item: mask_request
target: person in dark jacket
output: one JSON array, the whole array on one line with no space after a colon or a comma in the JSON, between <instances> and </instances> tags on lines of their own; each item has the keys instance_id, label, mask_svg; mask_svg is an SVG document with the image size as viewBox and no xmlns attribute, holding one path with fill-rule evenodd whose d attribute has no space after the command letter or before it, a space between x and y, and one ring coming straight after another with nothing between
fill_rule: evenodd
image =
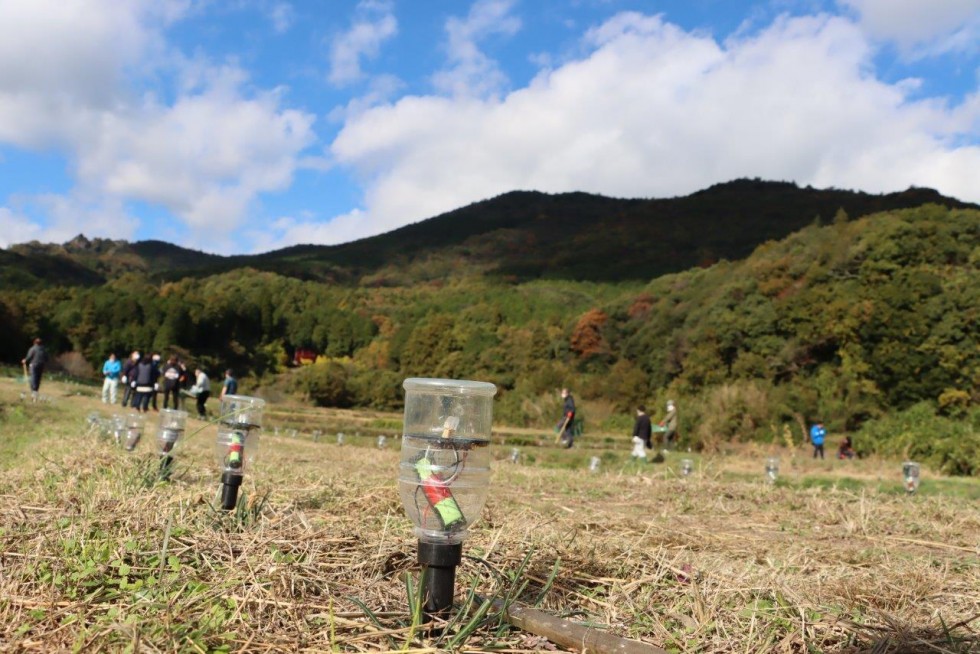
<instances>
[{"instance_id":1,"label":"person in dark jacket","mask_svg":"<svg viewBox=\"0 0 980 654\"><path fill-rule=\"evenodd\" d=\"M152 353L151 360L154 370L154 379L156 380L153 387L153 391L151 395L151 404L153 411L158 412L157 396L159 391L159 385L158 381L161 373L161 356L157 353Z\"/></svg>"},{"instance_id":2,"label":"person in dark jacket","mask_svg":"<svg viewBox=\"0 0 980 654\"><path fill-rule=\"evenodd\" d=\"M44 369L48 360L48 356L40 338L35 338L25 357L22 361L22 365L29 367L29 374L30 386L32 393L32 402L37 402L38 398L39 388Z\"/></svg>"},{"instance_id":3,"label":"person in dark jacket","mask_svg":"<svg viewBox=\"0 0 980 654\"><path fill-rule=\"evenodd\" d=\"M181 379L183 372L175 355L171 355L164 366L161 374L163 379L162 383L164 395L163 408L180 409L180 401ZM172 398L173 407L169 406Z\"/></svg>"},{"instance_id":4,"label":"person in dark jacket","mask_svg":"<svg viewBox=\"0 0 980 654\"><path fill-rule=\"evenodd\" d=\"M238 388L238 383L236 378L234 377L233 370L227 369L225 372L225 377L219 397L221 399L228 395L233 395L237 394Z\"/></svg>"},{"instance_id":5,"label":"person in dark jacket","mask_svg":"<svg viewBox=\"0 0 980 654\"><path fill-rule=\"evenodd\" d=\"M135 368L140 359L140 355L139 351L133 351L130 356L123 365L121 381L124 387L124 392L122 402L123 407L129 406L133 395L132 377Z\"/></svg>"},{"instance_id":6,"label":"person in dark jacket","mask_svg":"<svg viewBox=\"0 0 980 654\"><path fill-rule=\"evenodd\" d=\"M562 388L561 393L563 400L563 415L561 421L559 421L558 426L561 434L560 439L562 444L567 448L571 448L573 444L574 434L573 427L576 409L573 397L567 388Z\"/></svg>"},{"instance_id":7,"label":"person in dark jacket","mask_svg":"<svg viewBox=\"0 0 980 654\"><path fill-rule=\"evenodd\" d=\"M633 437L641 439L647 450L652 448L652 430L650 417L646 414L646 409L644 405L639 405L636 411L636 418L634 424Z\"/></svg>"},{"instance_id":8,"label":"person in dark jacket","mask_svg":"<svg viewBox=\"0 0 980 654\"><path fill-rule=\"evenodd\" d=\"M151 398L154 392L154 387L157 382L158 369L153 365L153 361L149 355L143 355L133 370L130 385L134 392L132 403L132 407L144 413L148 411Z\"/></svg>"}]
</instances>

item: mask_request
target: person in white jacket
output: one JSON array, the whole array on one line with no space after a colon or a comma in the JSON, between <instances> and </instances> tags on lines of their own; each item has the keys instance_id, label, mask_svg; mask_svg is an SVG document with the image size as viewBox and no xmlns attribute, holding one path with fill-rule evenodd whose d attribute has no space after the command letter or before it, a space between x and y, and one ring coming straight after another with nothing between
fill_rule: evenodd
<instances>
[{"instance_id":1,"label":"person in white jacket","mask_svg":"<svg viewBox=\"0 0 980 654\"><path fill-rule=\"evenodd\" d=\"M206 402L210 395L210 382L208 377L202 368L197 368L195 372L195 383L190 390L190 394L194 396L196 400L197 412L199 417L203 419L207 417L205 406Z\"/></svg>"}]
</instances>

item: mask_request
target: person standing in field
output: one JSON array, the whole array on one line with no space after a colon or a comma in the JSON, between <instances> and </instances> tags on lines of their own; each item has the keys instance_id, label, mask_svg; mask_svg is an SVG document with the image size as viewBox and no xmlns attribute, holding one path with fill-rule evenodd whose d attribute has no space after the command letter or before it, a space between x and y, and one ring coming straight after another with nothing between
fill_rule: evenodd
<instances>
[{"instance_id":1,"label":"person standing in field","mask_svg":"<svg viewBox=\"0 0 980 654\"><path fill-rule=\"evenodd\" d=\"M189 391L191 395L195 397L198 416L203 419L207 417L205 405L210 395L210 381L204 370L198 367L195 372L195 383Z\"/></svg>"},{"instance_id":2,"label":"person standing in field","mask_svg":"<svg viewBox=\"0 0 980 654\"><path fill-rule=\"evenodd\" d=\"M826 431L822 422L818 420L811 428L810 433L810 440L814 448L813 457L815 459L819 457L822 461L825 458L824 453L824 444L826 436Z\"/></svg>"},{"instance_id":3,"label":"person standing in field","mask_svg":"<svg viewBox=\"0 0 980 654\"><path fill-rule=\"evenodd\" d=\"M182 390L189 390L192 385L191 380L191 374L188 369L186 364L182 360L178 359L178 367L180 371L180 375L178 383L178 387Z\"/></svg>"},{"instance_id":4,"label":"person standing in field","mask_svg":"<svg viewBox=\"0 0 980 654\"><path fill-rule=\"evenodd\" d=\"M163 399L163 409L171 408L176 409L180 409L180 391L181 387L180 380L183 373L178 363L178 358L174 355L170 355L162 371L164 400ZM173 407L169 407L171 398L173 402Z\"/></svg>"},{"instance_id":5,"label":"person standing in field","mask_svg":"<svg viewBox=\"0 0 980 654\"><path fill-rule=\"evenodd\" d=\"M663 436L663 448L667 449L675 442L678 424L678 415L676 406L673 400L667 400L667 412L664 418L658 425L665 428Z\"/></svg>"},{"instance_id":6,"label":"person standing in field","mask_svg":"<svg viewBox=\"0 0 980 654\"><path fill-rule=\"evenodd\" d=\"M130 386L134 392L132 402L132 406L139 411L145 413L149 410L150 400L157 382L157 368L153 365L153 361L149 355L144 355L139 361L132 371L131 376Z\"/></svg>"},{"instance_id":7,"label":"person standing in field","mask_svg":"<svg viewBox=\"0 0 980 654\"><path fill-rule=\"evenodd\" d=\"M223 399L227 395L232 395L237 394L238 388L238 383L233 374L232 369L227 369L225 372L225 377L219 397L219 399Z\"/></svg>"},{"instance_id":8,"label":"person standing in field","mask_svg":"<svg viewBox=\"0 0 980 654\"><path fill-rule=\"evenodd\" d=\"M161 371L160 367L161 357L159 353L153 353L151 357L151 361L153 368L153 376L154 380L153 389L151 396L151 404L152 408L155 412L159 412L157 401L157 397L159 389L159 384L158 382Z\"/></svg>"},{"instance_id":9,"label":"person standing in field","mask_svg":"<svg viewBox=\"0 0 980 654\"><path fill-rule=\"evenodd\" d=\"M140 355L139 351L133 351L122 367L122 375L121 380L125 388L122 400L122 406L125 407L129 405L133 395L132 377L135 368L140 359Z\"/></svg>"},{"instance_id":10,"label":"person standing in field","mask_svg":"<svg viewBox=\"0 0 980 654\"><path fill-rule=\"evenodd\" d=\"M646 449L652 449L652 431L651 420L647 413L644 405L639 405L636 410L636 415L633 432L633 436L641 439Z\"/></svg>"},{"instance_id":11,"label":"person standing in field","mask_svg":"<svg viewBox=\"0 0 980 654\"><path fill-rule=\"evenodd\" d=\"M634 449L631 455L635 458L646 458L644 447L647 449L652 449L652 431L651 422L644 405L639 405L636 410L636 416L634 424L632 440L634 444Z\"/></svg>"},{"instance_id":12,"label":"person standing in field","mask_svg":"<svg viewBox=\"0 0 980 654\"><path fill-rule=\"evenodd\" d=\"M102 371L104 379L101 398L103 404L115 404L117 400L117 391L121 375L122 365L114 353L110 353L108 358L104 363Z\"/></svg>"},{"instance_id":13,"label":"person standing in field","mask_svg":"<svg viewBox=\"0 0 980 654\"><path fill-rule=\"evenodd\" d=\"M571 448L573 444L574 434L573 427L576 409L574 399L567 388L562 388L561 392L561 396L563 400L563 414L562 419L558 422L558 427L561 434L560 439L562 444L567 448Z\"/></svg>"},{"instance_id":14,"label":"person standing in field","mask_svg":"<svg viewBox=\"0 0 980 654\"><path fill-rule=\"evenodd\" d=\"M29 367L29 381L32 394L32 402L37 402L41 380L48 357L47 353L40 338L35 338L25 357L22 361L22 365Z\"/></svg>"}]
</instances>

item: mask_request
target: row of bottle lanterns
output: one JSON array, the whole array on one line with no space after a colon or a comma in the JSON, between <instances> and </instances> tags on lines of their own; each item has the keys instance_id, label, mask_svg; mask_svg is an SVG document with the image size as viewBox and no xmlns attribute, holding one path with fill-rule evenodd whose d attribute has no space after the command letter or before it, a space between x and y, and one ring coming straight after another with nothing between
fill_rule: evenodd
<instances>
[{"instance_id":1,"label":"row of bottle lanterns","mask_svg":"<svg viewBox=\"0 0 980 654\"><path fill-rule=\"evenodd\" d=\"M388 436L382 435L378 435L375 446L379 449L386 449L388 441ZM324 435L322 429L316 429L311 432L312 442L319 442ZM299 434L298 430L294 428L290 428L283 432L287 437L295 439ZM336 443L339 445L345 445L346 434L339 431L336 435ZM280 426L273 427L275 436L280 436Z\"/></svg>"},{"instance_id":2,"label":"row of bottle lanterns","mask_svg":"<svg viewBox=\"0 0 980 654\"><path fill-rule=\"evenodd\" d=\"M907 461L902 464L902 471L905 489L908 494L912 494L916 492L919 486L920 478L920 465L915 462ZM766 482L773 484L777 481L779 472L779 459L775 457L768 457L765 462L764 473ZM689 477L694 471L693 459L685 458L680 461L679 472L682 477ZM596 472L600 470L601 460L598 456L592 456L588 465L589 471ZM509 459L511 463L518 463L520 459L520 450L516 447L511 450Z\"/></svg>"},{"instance_id":3,"label":"row of bottle lanterns","mask_svg":"<svg viewBox=\"0 0 980 654\"><path fill-rule=\"evenodd\" d=\"M241 477L236 471L245 467L235 461L251 435L250 454L257 448L264 400L234 395L222 399L221 413L222 419L219 428L216 456L223 468L223 478L229 475ZM127 451L133 451L142 438L146 422L144 414L135 412L122 415L115 415L107 420L102 420L96 412L88 415L90 425L99 427ZM170 409L161 409L157 431L157 440L161 463L161 479L169 479L173 464L172 450L184 432L188 415L185 411ZM917 462L907 461L902 464L903 485L908 494L914 494L919 488L921 467ZM776 483L779 472L779 458L768 457L764 466L765 480L769 483ZM685 458L680 461L679 472L682 477L691 476L694 467L691 459ZM598 472L602 460L595 456L590 458L588 469L592 472ZM388 436L378 435L375 446L381 450L387 447ZM511 450L509 458L511 463L520 463L520 450L516 447ZM339 431L336 435L336 443L342 446L345 442L345 434ZM323 432L318 429L312 432L313 442L319 442ZM230 416L246 416L247 422L226 420ZM286 433L294 439L297 434L297 429L289 429ZM279 435L279 427L275 427L275 434ZM226 461L233 462L225 466Z\"/></svg>"},{"instance_id":4,"label":"row of bottle lanterns","mask_svg":"<svg viewBox=\"0 0 980 654\"><path fill-rule=\"evenodd\" d=\"M907 494L914 494L918 489L920 481L920 475L921 467L919 463L911 461L907 461L902 464L903 485ZM765 470L765 477L767 482L771 483L775 483L778 477L779 467L779 460L775 457L770 457L766 459Z\"/></svg>"},{"instance_id":5,"label":"row of bottle lanterns","mask_svg":"<svg viewBox=\"0 0 980 654\"><path fill-rule=\"evenodd\" d=\"M453 603L455 570L461 559L462 543L471 527L479 518L489 493L492 402L497 387L487 382L438 379L405 379L404 429L401 441L398 487L404 510L414 524L418 542L418 560L422 567L423 613L428 617L445 617ZM233 395L222 397L214 452L222 483L222 510L234 510L244 474L254 465L260 437L265 402L259 398ZM186 429L187 412L164 409L160 415L157 435L162 471L172 468L174 449ZM146 416L136 413L112 419L111 432L117 442L128 450L134 450L142 435ZM918 487L919 465L906 461L902 466L907 490L913 493ZM778 475L778 458L766 459L765 478L774 483ZM693 460L682 459L679 472L685 477L693 473ZM592 456L588 468L597 472L602 459ZM377 448L385 448L388 438L383 435L377 437ZM509 460L517 464L521 452L514 447ZM337 433L337 444L343 444L344 433ZM313 437L317 441L323 434L318 430Z\"/></svg>"}]
</instances>

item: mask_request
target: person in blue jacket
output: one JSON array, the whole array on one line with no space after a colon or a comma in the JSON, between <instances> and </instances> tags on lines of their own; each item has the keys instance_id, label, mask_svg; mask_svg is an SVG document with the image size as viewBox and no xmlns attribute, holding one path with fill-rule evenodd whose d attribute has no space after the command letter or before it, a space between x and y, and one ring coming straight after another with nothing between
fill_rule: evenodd
<instances>
[{"instance_id":1,"label":"person in blue jacket","mask_svg":"<svg viewBox=\"0 0 980 654\"><path fill-rule=\"evenodd\" d=\"M117 392L122 370L122 363L119 361L114 353L110 353L108 358L104 363L102 371L104 379L101 398L103 404L115 404L117 400Z\"/></svg>"},{"instance_id":2,"label":"person in blue jacket","mask_svg":"<svg viewBox=\"0 0 980 654\"><path fill-rule=\"evenodd\" d=\"M823 421L819 421L810 428L810 437L811 443L814 447L813 458L817 458L824 459L824 444L826 436L826 431L822 422Z\"/></svg>"}]
</instances>

